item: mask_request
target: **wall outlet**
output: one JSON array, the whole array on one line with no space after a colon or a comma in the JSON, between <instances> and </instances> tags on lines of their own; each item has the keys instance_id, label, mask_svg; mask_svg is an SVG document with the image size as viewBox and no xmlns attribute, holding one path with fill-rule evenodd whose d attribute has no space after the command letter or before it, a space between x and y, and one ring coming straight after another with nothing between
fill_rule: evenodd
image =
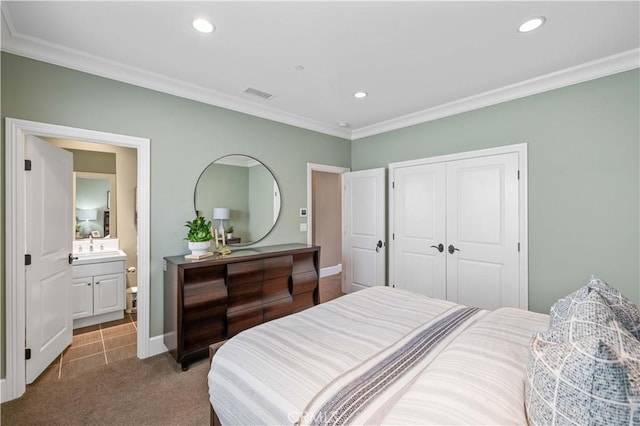
<instances>
[{"instance_id":1,"label":"wall outlet","mask_svg":"<svg viewBox=\"0 0 640 426\"><path fill-rule=\"evenodd\" d=\"M299 230L300 228L300 232L307 232L307 223L300 223Z\"/></svg>"}]
</instances>

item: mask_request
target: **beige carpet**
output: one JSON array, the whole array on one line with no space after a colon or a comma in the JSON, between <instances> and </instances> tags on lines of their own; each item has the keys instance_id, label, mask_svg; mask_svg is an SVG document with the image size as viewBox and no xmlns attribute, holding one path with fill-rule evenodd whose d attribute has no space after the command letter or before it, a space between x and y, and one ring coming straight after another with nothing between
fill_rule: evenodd
<instances>
[{"instance_id":1,"label":"beige carpet","mask_svg":"<svg viewBox=\"0 0 640 426\"><path fill-rule=\"evenodd\" d=\"M207 379L209 363L207 358L191 364L188 371L182 372L180 367L169 354L165 353L145 360L130 358L100 367L71 378L56 380L43 380L27 387L27 392L20 398L0 405L1 425L208 425L210 420ZM341 295L341 274L320 278L320 301L325 302Z\"/></svg>"},{"instance_id":2,"label":"beige carpet","mask_svg":"<svg viewBox=\"0 0 640 426\"><path fill-rule=\"evenodd\" d=\"M183 372L170 354L166 353L143 360L132 358L109 364L73 378L46 382L28 386L26 393L20 398L0 405L2 425L174 425L209 425L209 409L207 379L209 364L206 358L191 365L188 371Z\"/></svg>"}]
</instances>

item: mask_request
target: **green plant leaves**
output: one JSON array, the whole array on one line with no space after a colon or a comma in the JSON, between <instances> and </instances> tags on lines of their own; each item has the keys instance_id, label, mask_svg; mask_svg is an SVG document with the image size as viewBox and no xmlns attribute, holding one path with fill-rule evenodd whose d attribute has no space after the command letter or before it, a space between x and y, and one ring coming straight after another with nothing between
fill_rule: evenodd
<instances>
[{"instance_id":1,"label":"green plant leaves","mask_svg":"<svg viewBox=\"0 0 640 426\"><path fill-rule=\"evenodd\" d=\"M200 242L209 241L212 239L211 230L211 221L205 221L204 217L201 216L191 221L187 221L185 225L189 230L185 239L191 242Z\"/></svg>"}]
</instances>

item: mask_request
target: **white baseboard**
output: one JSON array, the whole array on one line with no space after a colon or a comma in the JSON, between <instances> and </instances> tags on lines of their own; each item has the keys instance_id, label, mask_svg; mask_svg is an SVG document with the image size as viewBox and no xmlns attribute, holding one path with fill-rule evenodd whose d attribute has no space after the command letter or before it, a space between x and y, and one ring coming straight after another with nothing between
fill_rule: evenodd
<instances>
[{"instance_id":1,"label":"white baseboard","mask_svg":"<svg viewBox=\"0 0 640 426\"><path fill-rule=\"evenodd\" d=\"M167 347L164 344L164 338L163 334L158 336L154 336L149 339L149 357L163 353L168 351Z\"/></svg>"},{"instance_id":2,"label":"white baseboard","mask_svg":"<svg viewBox=\"0 0 640 426\"><path fill-rule=\"evenodd\" d=\"M6 385L6 379L0 379L0 403L4 403L8 401L8 399L6 399L7 392Z\"/></svg>"},{"instance_id":3,"label":"white baseboard","mask_svg":"<svg viewBox=\"0 0 640 426\"><path fill-rule=\"evenodd\" d=\"M337 264L339 265L329 266L331 267L322 268L320 271L320 278L327 276L335 275L341 273L342 271L342 264Z\"/></svg>"}]
</instances>

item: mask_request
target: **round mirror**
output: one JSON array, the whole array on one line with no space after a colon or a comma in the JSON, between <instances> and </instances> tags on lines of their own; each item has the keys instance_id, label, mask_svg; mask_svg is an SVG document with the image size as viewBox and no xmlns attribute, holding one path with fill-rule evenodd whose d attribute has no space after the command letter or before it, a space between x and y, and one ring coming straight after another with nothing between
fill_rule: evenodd
<instances>
[{"instance_id":1,"label":"round mirror","mask_svg":"<svg viewBox=\"0 0 640 426\"><path fill-rule=\"evenodd\" d=\"M276 222L280 211L280 191L277 183L271 171L259 161L251 157L243 155L230 155L218 159L210 164L202 173L197 182L194 194L194 207L196 215L200 215L211 221L216 229L224 228L228 245L246 245L254 243L264 238L272 229Z\"/></svg>"}]
</instances>

